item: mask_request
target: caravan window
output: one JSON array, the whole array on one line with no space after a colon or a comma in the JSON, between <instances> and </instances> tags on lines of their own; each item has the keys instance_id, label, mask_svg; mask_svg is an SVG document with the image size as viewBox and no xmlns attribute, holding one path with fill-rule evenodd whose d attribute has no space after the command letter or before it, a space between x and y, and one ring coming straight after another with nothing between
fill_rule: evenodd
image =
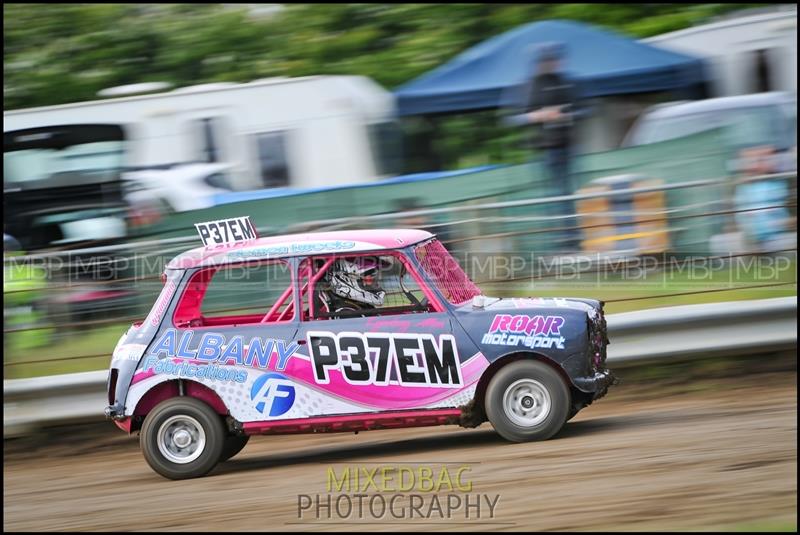
<instances>
[{"instance_id":1,"label":"caravan window","mask_svg":"<svg viewBox=\"0 0 800 535\"><path fill-rule=\"evenodd\" d=\"M399 125L396 121L385 122L367 125L371 149L376 166L376 172L380 177L398 175L402 173L402 131Z\"/></svg>"},{"instance_id":2,"label":"caravan window","mask_svg":"<svg viewBox=\"0 0 800 535\"><path fill-rule=\"evenodd\" d=\"M208 163L213 163L219 161L218 151L217 142L216 144L213 125L215 121L210 118L203 118L198 121L201 129L201 160Z\"/></svg>"},{"instance_id":3,"label":"caravan window","mask_svg":"<svg viewBox=\"0 0 800 535\"><path fill-rule=\"evenodd\" d=\"M226 122L224 118L218 117L205 117L192 120L191 125L195 146L195 158L199 161L207 163L215 163L224 161L223 147L226 130Z\"/></svg>"},{"instance_id":4,"label":"caravan window","mask_svg":"<svg viewBox=\"0 0 800 535\"><path fill-rule=\"evenodd\" d=\"M289 173L287 156L286 151L286 131L274 131L255 134L259 164L263 185L268 188L288 186L289 180Z\"/></svg>"}]
</instances>

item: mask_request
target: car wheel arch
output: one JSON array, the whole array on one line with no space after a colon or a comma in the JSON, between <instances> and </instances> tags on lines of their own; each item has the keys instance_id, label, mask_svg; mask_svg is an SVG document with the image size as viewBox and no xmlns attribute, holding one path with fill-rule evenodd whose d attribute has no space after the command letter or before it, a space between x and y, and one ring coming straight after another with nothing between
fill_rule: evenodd
<instances>
[{"instance_id":1,"label":"car wheel arch","mask_svg":"<svg viewBox=\"0 0 800 535\"><path fill-rule=\"evenodd\" d=\"M504 355L492 361L482 374L478 382L474 396L474 400L473 411L477 411L485 420L486 416L484 402L484 398L489 384L496 373L508 364L521 360L534 360L539 361L549 366L555 370L564 381L569 390L571 395L575 395L576 389L568 375L560 365L552 359L540 353L525 351L515 352Z\"/></svg>"},{"instance_id":2,"label":"car wheel arch","mask_svg":"<svg viewBox=\"0 0 800 535\"><path fill-rule=\"evenodd\" d=\"M172 379L157 384L148 390L139 400L133 410L131 432L140 429L145 417L159 404L169 399L182 396L195 398L204 403L222 417L229 415L229 410L220 396L211 388L199 382L189 379ZM181 394L181 386L183 391Z\"/></svg>"}]
</instances>

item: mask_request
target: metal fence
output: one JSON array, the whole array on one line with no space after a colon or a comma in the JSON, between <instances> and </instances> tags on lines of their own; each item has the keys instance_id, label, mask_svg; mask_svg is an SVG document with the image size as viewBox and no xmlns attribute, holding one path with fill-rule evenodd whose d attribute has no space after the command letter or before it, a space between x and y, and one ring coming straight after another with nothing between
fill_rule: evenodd
<instances>
[{"instance_id":1,"label":"metal fence","mask_svg":"<svg viewBox=\"0 0 800 535\"><path fill-rule=\"evenodd\" d=\"M784 214L796 218L796 172L748 178L747 183L784 183L789 194L785 198L738 205L732 195L738 183L730 177L638 186L599 191L583 190L572 196L457 204L381 214L312 220L284 227L282 233L361 228L421 227L436 233L461 262L475 281L501 295L510 291L531 292L533 283L563 279L564 256L556 239L571 231L585 238L588 231L607 227L612 238L632 225L669 234L669 238L654 249L653 244L599 252L584 245L583 251L566 254L583 278L566 280L589 282L592 276L628 268L631 261L641 269L642 255L648 254L647 270L663 274L682 266L714 261L731 264L737 259L783 256L791 259L796 253L796 243L742 242L743 250L712 252L712 237L725 234L732 217L753 214ZM6 317L22 318L4 323L4 371L13 377L20 366L84 360L100 368L110 347L85 345L64 353L61 349L66 340L89 339L101 328L129 323L145 316L161 288L160 276L166 263L178 253L201 244L189 227L185 236L150 240L65 251L54 251L4 258L4 271L20 269L15 282L4 286ZM724 287L654 288L651 294L624 295L605 299L610 302L746 289L796 286L794 275L788 278L734 281ZM607 210L601 214L611 220L596 222L597 213L589 210L565 215L552 210L564 203L602 200L620 208L616 198L631 201L626 209ZM664 196L659 204L635 204L637 197L657 194ZM686 205L669 201L668 196L675 194L694 200ZM513 269L499 270L495 264L521 260ZM262 235L275 232L275 227L261 227ZM791 224L783 234L795 235ZM25 316L27 308L36 311Z\"/></svg>"}]
</instances>

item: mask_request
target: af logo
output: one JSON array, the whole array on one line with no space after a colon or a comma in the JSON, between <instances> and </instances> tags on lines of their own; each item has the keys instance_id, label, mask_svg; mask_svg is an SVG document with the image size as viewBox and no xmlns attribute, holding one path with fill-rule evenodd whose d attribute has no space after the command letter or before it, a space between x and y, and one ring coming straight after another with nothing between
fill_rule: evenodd
<instances>
[{"instance_id":1,"label":"af logo","mask_svg":"<svg viewBox=\"0 0 800 535\"><path fill-rule=\"evenodd\" d=\"M261 413L273 417L282 415L289 411L293 404L295 399L295 389L292 382L287 379L284 375L276 373L266 373L256 379L251 388L250 396L252 401L256 401L255 408Z\"/></svg>"}]
</instances>

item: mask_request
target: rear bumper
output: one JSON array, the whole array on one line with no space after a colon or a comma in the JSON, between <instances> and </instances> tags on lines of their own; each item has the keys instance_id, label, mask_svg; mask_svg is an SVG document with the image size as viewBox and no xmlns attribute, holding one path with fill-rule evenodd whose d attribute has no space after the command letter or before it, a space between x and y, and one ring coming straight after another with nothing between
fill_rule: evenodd
<instances>
[{"instance_id":1,"label":"rear bumper","mask_svg":"<svg viewBox=\"0 0 800 535\"><path fill-rule=\"evenodd\" d=\"M125 417L124 412L124 407L120 404L116 404L108 406L104 409L104 413L107 418L111 418L116 420L121 419Z\"/></svg>"},{"instance_id":2,"label":"rear bumper","mask_svg":"<svg viewBox=\"0 0 800 535\"><path fill-rule=\"evenodd\" d=\"M117 405L113 405L105 407L104 412L107 418L110 418L117 427L129 434L131 433L132 423L132 418L124 415L124 407Z\"/></svg>"},{"instance_id":3,"label":"rear bumper","mask_svg":"<svg viewBox=\"0 0 800 535\"><path fill-rule=\"evenodd\" d=\"M132 419L127 417L123 419L115 419L114 424L120 429L125 432L129 434L131 433L132 423Z\"/></svg>"}]
</instances>

